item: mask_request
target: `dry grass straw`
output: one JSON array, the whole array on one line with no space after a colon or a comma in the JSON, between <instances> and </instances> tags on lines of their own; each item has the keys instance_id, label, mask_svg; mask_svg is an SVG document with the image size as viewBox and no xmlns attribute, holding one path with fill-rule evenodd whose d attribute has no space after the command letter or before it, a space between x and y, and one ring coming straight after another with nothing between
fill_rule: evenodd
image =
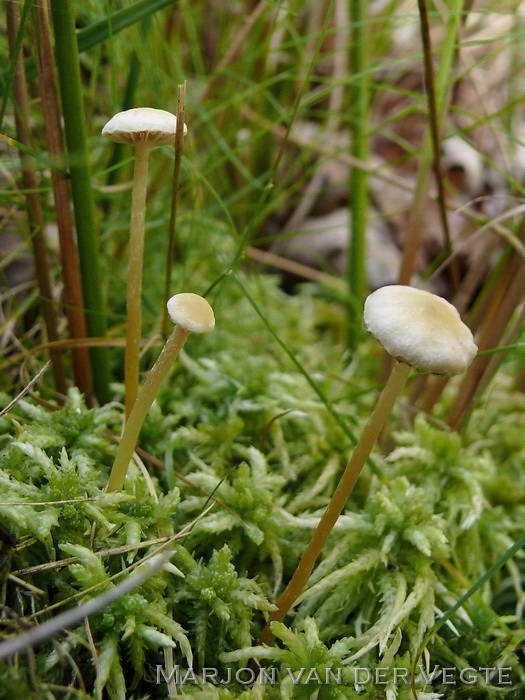
<instances>
[{"instance_id":1,"label":"dry grass straw","mask_svg":"<svg viewBox=\"0 0 525 700\"><path fill-rule=\"evenodd\" d=\"M481 301L472 307L471 311L467 312L468 305L473 303L473 298L463 294L459 300L461 304L460 311L466 313L471 329L477 333L477 343L481 352L510 344L518 335L523 325L522 315L513 323L513 319L524 298L523 275L525 267L525 262L520 253L507 248L505 260L500 259L500 268L494 283L488 280L481 295ZM487 385L498 362L494 356L483 355L475 359L462 381L447 420L450 427L458 429L463 425L476 398ZM440 377L432 377L426 384L425 388L421 385L412 396L413 402L419 397L417 405L420 410L431 413L448 382L448 378ZM488 256L494 249L489 243L486 247L486 254L480 262L478 269L486 271L488 266ZM523 240L524 224L518 240Z\"/></svg>"},{"instance_id":2,"label":"dry grass straw","mask_svg":"<svg viewBox=\"0 0 525 700\"><path fill-rule=\"evenodd\" d=\"M175 139L175 150L173 180L170 214L168 250L166 262L164 297L167 301L172 295L171 287L172 273L172 269L175 261L180 260L182 255L181 246L176 227L177 223L178 197L184 140L185 110L186 88L186 81L182 84L178 85L177 94L177 106L176 117L177 121ZM169 336L169 317L166 306L163 313L162 330L162 334L165 339Z\"/></svg>"},{"instance_id":3,"label":"dry grass straw","mask_svg":"<svg viewBox=\"0 0 525 700\"><path fill-rule=\"evenodd\" d=\"M44 235L44 219L41 198L38 192L39 180L33 158L26 153L20 153L22 173L22 185L26 191L27 217L35 262L35 270L42 300L43 315L47 334L50 341L58 341L58 315L54 304L50 279L50 262ZM29 149L31 145L29 104L23 60L20 55L16 62L16 68L13 81L13 93L16 104L15 116L18 141ZM20 24L20 6L16 3L7 3L6 10L8 39L12 58L15 54L16 39ZM51 352L51 359L55 383L58 393L65 394L67 387L66 376L60 353L56 349Z\"/></svg>"},{"instance_id":4,"label":"dry grass straw","mask_svg":"<svg viewBox=\"0 0 525 700\"><path fill-rule=\"evenodd\" d=\"M505 332L511 322L517 308L523 301L524 295L523 277L525 265L522 259L517 256L512 256L509 260L487 305L480 328L478 338L479 351L490 349L504 343ZM456 399L448 416L447 421L451 427L457 429L463 424L479 391L487 383L489 370L493 365L491 356L483 356L476 359L460 384Z\"/></svg>"},{"instance_id":5,"label":"dry grass straw","mask_svg":"<svg viewBox=\"0 0 525 700\"><path fill-rule=\"evenodd\" d=\"M51 174L55 204L56 220L60 242L61 272L63 281L65 312L67 317L69 334L73 340L87 337L86 323L78 257L74 237L73 224L70 209L68 185L65 175L59 169L52 169ZM37 63L39 78L39 85L47 142L50 155L59 165L65 162L60 123L60 111L53 57L49 12L47 4L43 2L38 4L36 11L34 34L39 40L34 42L37 49ZM87 347L78 346L72 349L73 373L74 383L89 400L91 388L91 372Z\"/></svg>"}]
</instances>

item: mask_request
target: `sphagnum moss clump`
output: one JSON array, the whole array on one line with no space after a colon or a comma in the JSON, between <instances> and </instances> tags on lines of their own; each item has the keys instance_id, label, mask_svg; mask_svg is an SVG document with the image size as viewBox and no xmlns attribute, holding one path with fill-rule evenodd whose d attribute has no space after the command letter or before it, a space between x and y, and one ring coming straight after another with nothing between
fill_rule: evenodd
<instances>
[{"instance_id":1,"label":"sphagnum moss clump","mask_svg":"<svg viewBox=\"0 0 525 700\"><path fill-rule=\"evenodd\" d=\"M196 359L182 354L183 369L171 385L163 384L140 444L151 453L172 459L171 466L221 500L230 511L215 503L188 482L166 492L164 470L156 470L157 505L138 469L131 468L125 492L104 492L115 449L106 431L118 432L122 417L116 404L88 411L77 392L70 393L68 408L53 413L25 398L0 420L0 515L7 530L19 541L3 547L11 563L5 565L5 603L12 617L2 627L3 636L17 634L16 616L52 616L45 608L56 603L56 612L115 584L129 564L138 563L158 534L158 527L177 532L201 514L190 533L176 548L172 562L184 576L164 570L139 590L89 619L89 633L99 654L98 674L89 651L88 631L83 625L54 639L81 670L84 696L95 698L100 690L118 698L151 693L162 649L171 646L181 679L190 668L200 681L202 667L215 668L221 681L232 675L231 685L180 683L178 692L197 698L249 696L250 689L235 682L235 672L255 659L276 670L274 683L256 689L264 700L280 697L308 698L319 689L319 697L337 696L376 699L378 688L372 681L357 693L354 683L356 668L409 668L427 630L504 552L522 531L525 505L494 490L493 476L515 478L515 460L525 449L525 433L512 429L519 420L508 408L522 405L508 387L491 396L490 411L480 407L467 432L460 437L418 417L413 431L392 431L396 447L386 460L377 460L386 480L371 480L339 520L307 588L300 597L293 626L273 623L279 647L255 644L278 577L288 579L329 499L334 476L341 467L341 431L302 377L286 369L285 358L266 353L252 361L254 341L261 333L245 302L232 293L222 310L234 330L242 317L244 333L213 333L200 340L210 351ZM521 692L520 665L513 650L524 635L519 612L519 561L503 570L429 644L430 667L509 667L513 690ZM283 335L293 352L302 352L305 338L314 339L315 316L297 314L302 295L288 301L270 280L265 280L265 294L283 325L290 318ZM80 679L71 677L71 666L50 642L38 647L38 683L81 687ZM1 689L16 686L31 696L24 654L0 669ZM308 343L308 362L318 381L329 380L334 366L327 368L324 343ZM370 402L366 392L342 394L337 386L338 407L363 420ZM450 696L440 676L426 685L420 674L415 684L419 694ZM359 390L374 380L367 377L371 344L367 342L359 368ZM467 691L492 700L499 696L480 676ZM409 686L389 679L388 689L400 700L411 700ZM506 426L512 453L506 460L494 443ZM324 681L327 667L340 674L340 682L317 685L315 670ZM29 610L19 580L36 587ZM152 692L167 696L163 677ZM68 497L76 502L46 505ZM294 686L287 668L297 677L303 676Z\"/></svg>"}]
</instances>

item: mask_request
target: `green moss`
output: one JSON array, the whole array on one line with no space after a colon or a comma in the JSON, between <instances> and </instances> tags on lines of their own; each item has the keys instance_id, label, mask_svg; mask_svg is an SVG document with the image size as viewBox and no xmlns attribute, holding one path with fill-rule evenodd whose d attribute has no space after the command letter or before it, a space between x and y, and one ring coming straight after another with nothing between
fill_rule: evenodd
<instances>
[{"instance_id":1,"label":"green moss","mask_svg":"<svg viewBox=\"0 0 525 700\"><path fill-rule=\"evenodd\" d=\"M357 696L351 677L355 667L408 666L439 611L443 612L521 536L525 507L520 497L519 456L525 447L525 433L514 426L520 423L519 398L504 392L492 398L489 411L480 411L461 437L417 417L413 429L394 432L395 447L386 458L377 457L384 479L365 473L327 545L298 606L295 618L275 629L280 644L269 650L256 646L268 609L296 564L346 462L351 445L322 402L277 346L258 346L266 332L235 287L227 287L233 294L215 333L184 355L149 413L140 444L186 477L184 482L149 463L150 486L136 466L131 467L123 494L103 493L116 448L109 432L119 433L122 414L117 404L89 410L74 389L65 408L52 412L22 399L4 420L0 456L0 512L3 523L19 544L10 550L10 570L42 592L33 596L31 606L38 613L54 603L59 611L113 587L152 547L141 543L190 528L176 548L173 564L133 592L92 617L89 629L99 653L98 671L92 665L85 626L59 639L84 672L87 689L106 687L113 698L133 686L138 697L159 691L153 679L168 647L181 671L215 666L222 675L246 666L251 659L266 660L278 673L278 684L266 686L261 697L310 697L311 685L294 685L285 669L315 668L323 678L327 667L343 667L342 685L320 685L319 697L377 697L373 685ZM429 642L433 664L480 667L504 662L516 686L520 671L512 649L524 634L516 612L522 604L516 569L506 568ZM314 301L307 292L288 301L272 280L257 279L289 345L339 412L357 431L366 418L374 397L367 389L368 359L346 368L337 346L329 349L336 362L328 361L323 333L315 328L315 314L297 314ZM49 642L42 646L41 682L66 683L70 668ZM229 687L184 685L189 697L233 697L257 693L234 681ZM27 614L18 580L5 583L5 604L14 616ZM5 679L26 679L24 662L7 669ZM479 683L469 687L474 694L493 691ZM398 698L410 697L402 682L397 688ZM23 573L47 561L51 568ZM238 333L234 320L243 317L243 334ZM426 691L441 692L438 679ZM514 478L517 491L506 493Z\"/></svg>"}]
</instances>

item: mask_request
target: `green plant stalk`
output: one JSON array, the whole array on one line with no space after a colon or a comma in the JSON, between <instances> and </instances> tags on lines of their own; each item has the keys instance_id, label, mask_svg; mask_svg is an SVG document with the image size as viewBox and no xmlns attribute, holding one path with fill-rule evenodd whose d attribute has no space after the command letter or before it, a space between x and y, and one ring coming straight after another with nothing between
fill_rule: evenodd
<instances>
[{"instance_id":1,"label":"green plant stalk","mask_svg":"<svg viewBox=\"0 0 525 700\"><path fill-rule=\"evenodd\" d=\"M362 333L362 310L367 287L366 272L366 233L368 209L368 173L359 167L351 167L349 181L350 231L348 271L349 309L349 332L348 341L350 350L355 350ZM368 79L365 74L366 70L366 32L364 24L367 3L363 0L351 0L350 7L352 25L351 40L351 64L353 76L358 76L350 85L351 121L351 156L365 163L368 158L369 142L367 122L368 114Z\"/></svg>"},{"instance_id":2,"label":"green plant stalk","mask_svg":"<svg viewBox=\"0 0 525 700\"><path fill-rule=\"evenodd\" d=\"M271 623L275 621L282 622L284 618L306 585L320 553L338 518L342 511L380 432L387 421L397 397L403 388L412 368L405 363L396 361L389 378L381 394L329 503L287 587L276 602L277 610L271 613L260 640L260 644L271 644L275 637L271 630Z\"/></svg>"},{"instance_id":3,"label":"green plant stalk","mask_svg":"<svg viewBox=\"0 0 525 700\"><path fill-rule=\"evenodd\" d=\"M141 143L136 143L130 231L129 261L127 291L127 316L126 339L125 368L125 401L126 417L129 417L138 394L140 349L142 320L142 282L145 216L148 172L149 146Z\"/></svg>"},{"instance_id":4,"label":"green plant stalk","mask_svg":"<svg viewBox=\"0 0 525 700\"><path fill-rule=\"evenodd\" d=\"M100 277L97 226L91 178L86 133L85 116L80 75L78 50L73 11L71 0L52 4L52 18L55 36L55 54L65 127L65 136L68 154L72 196L73 200L84 301L86 306L86 321L88 334L93 337L105 337L107 328ZM109 384L110 378L108 349L104 347L90 349L94 391L99 401L104 404L110 399Z\"/></svg>"},{"instance_id":5,"label":"green plant stalk","mask_svg":"<svg viewBox=\"0 0 525 700\"><path fill-rule=\"evenodd\" d=\"M272 14L261 13L261 18L252 25L249 40L259 47L256 54L241 50L238 60L242 61L243 73L258 85L264 85L268 77L267 72L267 63L272 52L270 45ZM252 179L264 181L272 169L272 162L274 150L274 138L270 130L264 130L254 133L251 142L248 166ZM250 221L251 215L259 196L259 188L255 187L250 191L246 200L246 206L240 221L241 228ZM267 106L267 95L261 90L254 95L252 106L257 113L265 113ZM257 10L261 8L261 3L255 9L253 15L257 15Z\"/></svg>"},{"instance_id":6,"label":"green plant stalk","mask_svg":"<svg viewBox=\"0 0 525 700\"><path fill-rule=\"evenodd\" d=\"M139 436L140 431L148 411L155 398L161 384L176 359L190 332L180 326L176 326L166 343L157 360L150 372L127 420L117 453L107 485L107 492L122 490L129 464Z\"/></svg>"}]
</instances>

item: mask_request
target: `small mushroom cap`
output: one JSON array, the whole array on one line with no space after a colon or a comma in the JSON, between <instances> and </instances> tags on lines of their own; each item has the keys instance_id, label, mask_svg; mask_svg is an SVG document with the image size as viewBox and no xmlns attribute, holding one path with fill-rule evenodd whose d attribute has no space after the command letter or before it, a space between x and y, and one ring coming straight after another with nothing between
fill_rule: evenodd
<instances>
[{"instance_id":1,"label":"small mushroom cap","mask_svg":"<svg viewBox=\"0 0 525 700\"><path fill-rule=\"evenodd\" d=\"M168 312L171 318L174 323L191 332L198 333L204 333L212 331L215 326L215 320L213 310L207 301L201 296L191 293L181 293L171 297L167 303Z\"/></svg>"},{"instance_id":2,"label":"small mushroom cap","mask_svg":"<svg viewBox=\"0 0 525 700\"><path fill-rule=\"evenodd\" d=\"M177 121L176 116L169 112L162 110L150 108L134 108L116 114L106 123L102 130L102 135L115 142L132 145L137 144L146 144L152 146L166 145L174 143ZM187 132L186 124L183 133Z\"/></svg>"},{"instance_id":3,"label":"small mushroom cap","mask_svg":"<svg viewBox=\"0 0 525 700\"><path fill-rule=\"evenodd\" d=\"M471 363L477 351L471 331L462 321L456 308L444 299L428 292L401 285L389 285L381 288L372 293L365 302L364 317L366 328L384 347L394 357L423 373L431 373L450 376L463 373Z\"/></svg>"}]
</instances>

